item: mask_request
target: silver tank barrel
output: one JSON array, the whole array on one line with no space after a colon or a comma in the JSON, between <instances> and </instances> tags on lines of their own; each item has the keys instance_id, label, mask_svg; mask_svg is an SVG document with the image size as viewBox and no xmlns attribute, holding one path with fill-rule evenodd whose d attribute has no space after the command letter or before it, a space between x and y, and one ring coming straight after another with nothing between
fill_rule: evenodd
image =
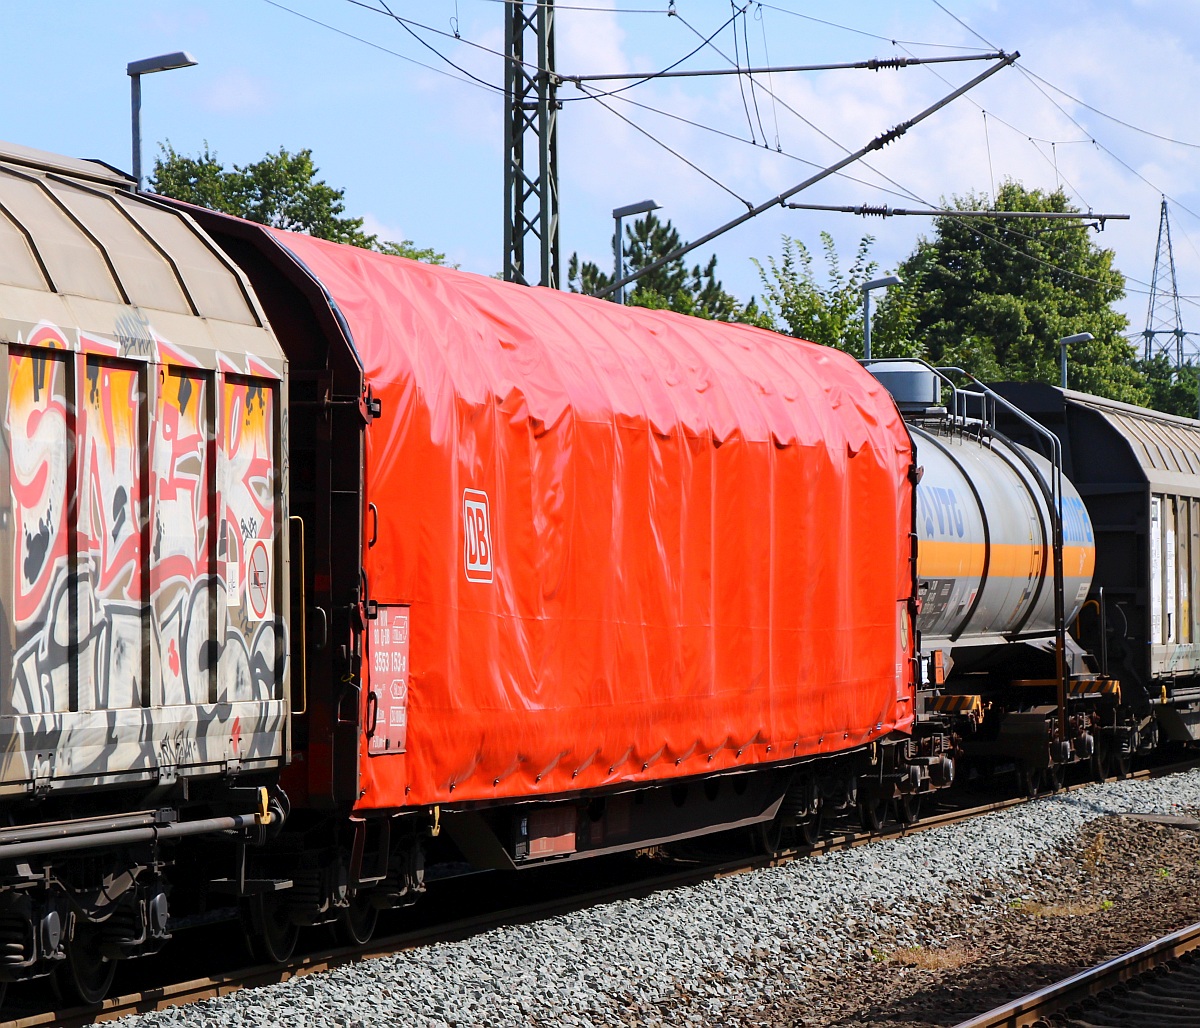
<instances>
[{"instance_id":1,"label":"silver tank barrel","mask_svg":"<svg viewBox=\"0 0 1200 1028\"><path fill-rule=\"evenodd\" d=\"M1048 637L1054 635L1053 526L1049 506L1034 468L1048 482L1052 466L1042 456L994 434L974 431L972 426L949 420L940 406L941 386L933 370L921 362L895 361L867 366L892 393L906 420L916 448L916 464L923 472L916 490L920 611L917 621L924 648L988 644L1020 638ZM1065 613L1069 625L1087 598L1095 562L1095 544L1091 521L1079 493L1063 476L1064 589Z\"/></svg>"},{"instance_id":2,"label":"silver tank barrel","mask_svg":"<svg viewBox=\"0 0 1200 1028\"><path fill-rule=\"evenodd\" d=\"M910 423L922 476L917 488L918 573L921 606L918 623L926 647L942 641L963 645L1054 634L1052 522L1042 487L1022 457L1031 460L1048 479L1050 464L1038 455L994 435L985 442L972 435L954 432L939 433ZM1063 479L1064 597L1068 623L1076 616L1089 591L1095 559L1094 536L1084 504L1074 486Z\"/></svg>"}]
</instances>

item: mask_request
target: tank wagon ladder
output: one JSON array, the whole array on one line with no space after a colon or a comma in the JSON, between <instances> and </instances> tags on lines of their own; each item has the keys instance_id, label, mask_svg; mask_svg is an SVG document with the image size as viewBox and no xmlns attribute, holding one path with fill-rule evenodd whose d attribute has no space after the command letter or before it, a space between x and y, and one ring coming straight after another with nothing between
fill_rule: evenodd
<instances>
[{"instance_id":1,"label":"tank wagon ladder","mask_svg":"<svg viewBox=\"0 0 1200 1028\"><path fill-rule=\"evenodd\" d=\"M1039 424L971 374L957 367L941 367L934 370L951 388L951 416L963 422L969 419L972 400L977 404L981 421L992 436L996 433L996 414L998 408L1019 420L1049 444L1051 473L1048 481L1034 462L1030 461L1022 451L1016 450L1041 486L1051 514L1052 534L1056 681L1058 710L1057 738L1060 748L1067 743L1067 697L1069 689L1069 677L1066 658L1066 629L1063 554L1063 500L1062 445L1057 435ZM956 388L950 375L958 375L968 380L973 388L965 390Z\"/></svg>"}]
</instances>

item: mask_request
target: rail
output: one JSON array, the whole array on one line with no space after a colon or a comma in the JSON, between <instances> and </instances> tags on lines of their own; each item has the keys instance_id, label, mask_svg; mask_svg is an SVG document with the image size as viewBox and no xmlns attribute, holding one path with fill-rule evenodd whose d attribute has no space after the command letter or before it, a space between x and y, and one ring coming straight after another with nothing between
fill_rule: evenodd
<instances>
[{"instance_id":1,"label":"rail","mask_svg":"<svg viewBox=\"0 0 1200 1028\"><path fill-rule=\"evenodd\" d=\"M956 1028L1021 1028L1043 1022L1045 1018L1081 1001L1190 952L1200 949L1200 923L1197 923L1057 983L996 1008L968 1021L961 1022ZM1181 1020L1172 1023L1185 1023Z\"/></svg>"}]
</instances>

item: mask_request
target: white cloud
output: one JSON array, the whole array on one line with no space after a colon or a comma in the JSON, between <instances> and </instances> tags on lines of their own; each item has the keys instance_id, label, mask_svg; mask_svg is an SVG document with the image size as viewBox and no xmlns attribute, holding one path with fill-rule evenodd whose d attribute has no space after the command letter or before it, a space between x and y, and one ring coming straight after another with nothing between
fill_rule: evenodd
<instances>
[{"instance_id":1,"label":"white cloud","mask_svg":"<svg viewBox=\"0 0 1200 1028\"><path fill-rule=\"evenodd\" d=\"M389 241L400 242L409 238L404 229L397 227L393 224L388 224L381 220L372 212L366 212L362 215L364 224L363 229L366 233L375 235L382 241Z\"/></svg>"},{"instance_id":2,"label":"white cloud","mask_svg":"<svg viewBox=\"0 0 1200 1028\"><path fill-rule=\"evenodd\" d=\"M208 80L200 92L200 102L203 109L213 113L225 115L256 115L266 113L275 107L274 92L266 78L253 75L238 68L218 73L213 79Z\"/></svg>"}]
</instances>

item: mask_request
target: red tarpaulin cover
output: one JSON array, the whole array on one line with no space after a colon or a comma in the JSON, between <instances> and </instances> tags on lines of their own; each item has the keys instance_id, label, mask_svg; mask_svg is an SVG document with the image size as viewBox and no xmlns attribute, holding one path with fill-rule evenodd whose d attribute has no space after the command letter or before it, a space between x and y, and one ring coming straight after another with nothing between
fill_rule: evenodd
<instances>
[{"instance_id":1,"label":"red tarpaulin cover","mask_svg":"<svg viewBox=\"0 0 1200 1028\"><path fill-rule=\"evenodd\" d=\"M367 499L378 507L378 539L362 559L385 625L368 625L363 710L376 745L363 738L360 809L539 795L679 777L853 747L911 723L912 707L909 438L888 392L844 353L763 331L498 281L283 232L273 235L308 267L341 310L382 413L367 430Z\"/></svg>"}]
</instances>

